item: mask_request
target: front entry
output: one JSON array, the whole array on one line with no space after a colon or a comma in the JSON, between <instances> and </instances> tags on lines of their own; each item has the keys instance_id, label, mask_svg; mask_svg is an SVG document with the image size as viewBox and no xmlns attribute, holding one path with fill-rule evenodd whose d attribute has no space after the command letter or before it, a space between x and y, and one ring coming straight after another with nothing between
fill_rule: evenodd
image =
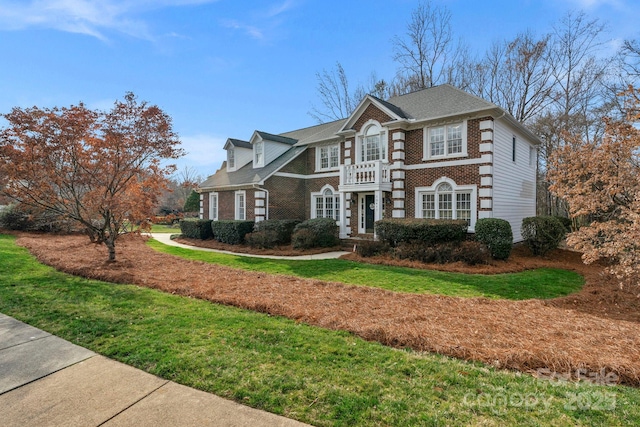
<instances>
[{"instance_id":1,"label":"front entry","mask_svg":"<svg viewBox=\"0 0 640 427\"><path fill-rule=\"evenodd\" d=\"M368 194L364 196L365 202L365 233L374 233L374 226L375 200L375 196L372 194Z\"/></svg>"}]
</instances>

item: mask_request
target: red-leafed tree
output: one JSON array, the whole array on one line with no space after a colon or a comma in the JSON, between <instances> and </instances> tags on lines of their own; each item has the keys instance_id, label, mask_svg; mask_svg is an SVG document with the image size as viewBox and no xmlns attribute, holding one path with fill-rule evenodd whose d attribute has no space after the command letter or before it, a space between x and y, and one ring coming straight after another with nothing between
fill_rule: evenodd
<instances>
[{"instance_id":1,"label":"red-leafed tree","mask_svg":"<svg viewBox=\"0 0 640 427\"><path fill-rule=\"evenodd\" d=\"M640 90L630 89L624 94L627 102L627 118L621 121L605 119L605 134L601 140L590 142L568 138L567 144L554 153L548 175L551 182L550 190L568 202L570 215L575 218L580 218L587 223L568 236L568 243L583 253L583 259L587 264L603 258L611 263L609 270L621 279L637 279L640 268L640 130L637 126L640 121Z\"/></svg>"},{"instance_id":2,"label":"red-leafed tree","mask_svg":"<svg viewBox=\"0 0 640 427\"><path fill-rule=\"evenodd\" d=\"M89 110L83 103L66 108L16 108L3 116L10 124L0 132L0 175L4 175L8 181L4 191L20 204L63 216L80 224L94 242L106 244L110 262L116 259L115 245L117 238L128 230L128 225L142 221L151 215L158 196L168 177L176 167L163 165L163 160L179 158L183 154L179 140L172 128L171 118L158 107L140 101L131 93L127 93L122 101L116 101L112 110L106 112Z\"/></svg>"}]
</instances>

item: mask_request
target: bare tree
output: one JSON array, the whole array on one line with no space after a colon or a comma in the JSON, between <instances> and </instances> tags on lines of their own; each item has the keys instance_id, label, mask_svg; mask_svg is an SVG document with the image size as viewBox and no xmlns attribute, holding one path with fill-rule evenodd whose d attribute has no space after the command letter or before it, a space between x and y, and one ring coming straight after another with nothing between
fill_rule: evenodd
<instances>
[{"instance_id":1,"label":"bare tree","mask_svg":"<svg viewBox=\"0 0 640 427\"><path fill-rule=\"evenodd\" d=\"M430 1L422 2L412 11L411 18L408 24L405 38L396 36L392 39L394 55L393 59L399 63L398 79L407 85L406 92L426 88L445 82L447 68L450 64L452 53L452 41L451 12L445 7L434 7Z\"/></svg>"},{"instance_id":2,"label":"bare tree","mask_svg":"<svg viewBox=\"0 0 640 427\"><path fill-rule=\"evenodd\" d=\"M346 73L340 62L336 62L336 66L334 70L328 71L325 69L321 72L316 73L318 83L317 90L322 106L323 107L317 107L313 104L309 114L320 123L341 119L350 115L359 103L358 94L350 91L348 80Z\"/></svg>"}]
</instances>

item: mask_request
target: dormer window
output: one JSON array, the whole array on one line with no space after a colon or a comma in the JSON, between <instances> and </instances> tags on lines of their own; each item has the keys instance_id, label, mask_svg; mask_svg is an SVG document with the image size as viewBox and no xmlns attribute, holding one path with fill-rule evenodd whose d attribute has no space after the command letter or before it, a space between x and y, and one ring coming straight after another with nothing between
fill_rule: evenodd
<instances>
[{"instance_id":1,"label":"dormer window","mask_svg":"<svg viewBox=\"0 0 640 427\"><path fill-rule=\"evenodd\" d=\"M263 166L264 164L264 144L261 140L260 142L256 142L254 145L254 156L255 166Z\"/></svg>"},{"instance_id":2,"label":"dormer window","mask_svg":"<svg viewBox=\"0 0 640 427\"><path fill-rule=\"evenodd\" d=\"M228 167L232 169L235 168L235 152L233 148L229 148L227 151L227 157Z\"/></svg>"},{"instance_id":3,"label":"dormer window","mask_svg":"<svg viewBox=\"0 0 640 427\"><path fill-rule=\"evenodd\" d=\"M360 162L383 161L387 161L387 155L386 134L377 122L373 121L370 121L371 123L366 124L363 132L359 139L359 158Z\"/></svg>"}]
</instances>

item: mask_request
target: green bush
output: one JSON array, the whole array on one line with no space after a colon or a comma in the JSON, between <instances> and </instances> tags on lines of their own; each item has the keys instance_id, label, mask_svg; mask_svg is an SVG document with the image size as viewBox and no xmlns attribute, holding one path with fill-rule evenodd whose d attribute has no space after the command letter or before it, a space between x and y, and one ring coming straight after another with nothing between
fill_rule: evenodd
<instances>
[{"instance_id":1,"label":"green bush","mask_svg":"<svg viewBox=\"0 0 640 427\"><path fill-rule=\"evenodd\" d=\"M195 218L186 219L180 220L180 226L181 234L185 237L204 240L209 239L213 237L211 226L212 220L208 220Z\"/></svg>"},{"instance_id":2,"label":"green bush","mask_svg":"<svg viewBox=\"0 0 640 427\"><path fill-rule=\"evenodd\" d=\"M59 214L44 210L36 210L17 204L4 209L0 213L0 228L4 228L8 230L25 231L56 232L71 232L79 229L79 223L66 219Z\"/></svg>"},{"instance_id":3,"label":"green bush","mask_svg":"<svg viewBox=\"0 0 640 427\"><path fill-rule=\"evenodd\" d=\"M276 231L270 230L264 230L260 231L256 231L249 233L245 235L245 242L253 248L274 248L278 243L278 235Z\"/></svg>"},{"instance_id":4,"label":"green bush","mask_svg":"<svg viewBox=\"0 0 640 427\"><path fill-rule=\"evenodd\" d=\"M255 223L253 230L255 232L259 232L268 231L276 234L274 245L287 245L291 243L291 239L294 228L302 221L294 219L284 219L282 220L272 219Z\"/></svg>"},{"instance_id":5,"label":"green bush","mask_svg":"<svg viewBox=\"0 0 640 427\"><path fill-rule=\"evenodd\" d=\"M186 212L198 212L200 209L200 194L198 193L194 190L193 189L187 198L183 207L183 211Z\"/></svg>"},{"instance_id":6,"label":"green bush","mask_svg":"<svg viewBox=\"0 0 640 427\"><path fill-rule=\"evenodd\" d=\"M494 259L505 260L509 257L513 244L513 236L511 226L509 222L505 220L496 218L484 218L478 220L475 227L476 241L486 245Z\"/></svg>"},{"instance_id":7,"label":"green bush","mask_svg":"<svg viewBox=\"0 0 640 427\"><path fill-rule=\"evenodd\" d=\"M318 218L305 221L295 226L292 238L293 248L331 247L338 245L340 241L338 227L334 219L328 218Z\"/></svg>"},{"instance_id":8,"label":"green bush","mask_svg":"<svg viewBox=\"0 0 640 427\"><path fill-rule=\"evenodd\" d=\"M558 218L553 216L541 216L537 217L532 217L524 218L522 222L522 235L525 242L534 255L543 255L551 250L556 249L566 234L566 228Z\"/></svg>"},{"instance_id":9,"label":"green bush","mask_svg":"<svg viewBox=\"0 0 640 427\"><path fill-rule=\"evenodd\" d=\"M448 242L461 242L465 238L468 226L465 220L444 220L407 218L405 219L385 219L375 222L376 233L379 239L386 242L393 247L405 242L418 242L429 245Z\"/></svg>"},{"instance_id":10,"label":"green bush","mask_svg":"<svg viewBox=\"0 0 640 427\"><path fill-rule=\"evenodd\" d=\"M232 220L224 220L222 221L213 221L211 224L212 234L214 239L220 242L230 244L240 244L244 243L246 234L251 233L254 226L254 221Z\"/></svg>"},{"instance_id":11,"label":"green bush","mask_svg":"<svg viewBox=\"0 0 640 427\"><path fill-rule=\"evenodd\" d=\"M452 254L454 262L459 261L469 265L487 264L490 257L489 252L487 247L479 242L473 241L465 241L455 248L453 254Z\"/></svg>"},{"instance_id":12,"label":"green bush","mask_svg":"<svg viewBox=\"0 0 640 427\"><path fill-rule=\"evenodd\" d=\"M572 221L570 218L563 216L555 216L553 217L560 221L564 228L566 233L570 233L572 230Z\"/></svg>"}]
</instances>

